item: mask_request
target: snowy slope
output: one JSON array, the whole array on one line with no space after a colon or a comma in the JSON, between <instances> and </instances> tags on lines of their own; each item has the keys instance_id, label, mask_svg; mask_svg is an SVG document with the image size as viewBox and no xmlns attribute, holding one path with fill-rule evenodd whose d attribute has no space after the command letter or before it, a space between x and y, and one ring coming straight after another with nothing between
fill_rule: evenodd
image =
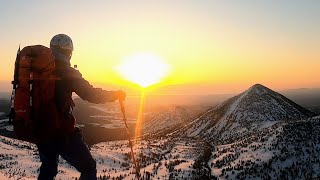
<instances>
[{"instance_id":1,"label":"snowy slope","mask_svg":"<svg viewBox=\"0 0 320 180\"><path fill-rule=\"evenodd\" d=\"M40 165L39 159L37 151L36 146L30 143L14 139L8 138L0 135L0 177L2 176L6 177L4 179L36 179ZM65 161L61 161L59 171L60 173L57 179L65 179L79 176L75 169L70 167Z\"/></svg>"},{"instance_id":2,"label":"snowy slope","mask_svg":"<svg viewBox=\"0 0 320 180\"><path fill-rule=\"evenodd\" d=\"M202 162L201 157L204 152L203 150L207 145L197 140L198 141L187 139L172 139L157 139L140 141L136 143L134 149L141 168L141 174L145 177L149 176L152 179L168 179L174 177L178 178L195 177L200 177L201 172L196 172L196 167L192 166L196 163ZM36 147L34 145L21 141L1 136L0 137L0 180L11 179L36 179L40 165ZM107 178L116 178L133 179L135 177L130 157L130 150L127 141L113 141L96 144L91 148L91 152L97 163L97 174L100 179ZM60 159L59 166L59 173L56 179L74 179L80 176L79 173L62 159ZM210 173L207 169L206 172Z\"/></svg>"},{"instance_id":3,"label":"snowy slope","mask_svg":"<svg viewBox=\"0 0 320 180\"><path fill-rule=\"evenodd\" d=\"M169 110L162 112L158 113L155 117L144 124L142 130L145 133L157 133L166 131L170 130L170 129L183 124L190 121L191 120L191 116L189 112L184 108L180 106L176 106Z\"/></svg>"},{"instance_id":4,"label":"snowy slope","mask_svg":"<svg viewBox=\"0 0 320 180\"><path fill-rule=\"evenodd\" d=\"M142 174L145 178L156 179L206 179L210 178L227 179L310 179L320 176L320 116L303 120L287 121L282 121L270 126L256 131L249 136L243 136L236 141L230 144L219 145L214 148L198 139L182 138L151 139L137 142L134 149L140 165ZM38 168L40 165L35 146L28 143L0 136L0 179L36 179ZM98 176L100 179L107 178L113 178L133 179L134 177L132 164L130 162L129 148L126 141L114 141L96 144L91 148L91 152L97 163ZM80 176L78 172L64 161L60 159L59 168L59 173L56 179L74 179Z\"/></svg>"},{"instance_id":5,"label":"snowy slope","mask_svg":"<svg viewBox=\"0 0 320 180\"><path fill-rule=\"evenodd\" d=\"M320 176L320 140L320 116L308 119L295 121L286 121L280 122L262 130L257 131L250 136L241 139L231 144L220 145L216 147L212 157L208 162L211 169L211 173L221 179L311 179Z\"/></svg>"},{"instance_id":6,"label":"snowy slope","mask_svg":"<svg viewBox=\"0 0 320 180\"><path fill-rule=\"evenodd\" d=\"M303 108L287 98L278 93L271 90L259 84L256 84L244 92L222 103L211 109L195 120L185 126L184 130L184 134L190 137L201 137L208 140L214 141L213 144L222 143L221 141L232 141L239 136L241 136L259 129L265 128L271 126L276 123L283 120L296 120L314 116L315 114L306 109Z\"/></svg>"}]
</instances>

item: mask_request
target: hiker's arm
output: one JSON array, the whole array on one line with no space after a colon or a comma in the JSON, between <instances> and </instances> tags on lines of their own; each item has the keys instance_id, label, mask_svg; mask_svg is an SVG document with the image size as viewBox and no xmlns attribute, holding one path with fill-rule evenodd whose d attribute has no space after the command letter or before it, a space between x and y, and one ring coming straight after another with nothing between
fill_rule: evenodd
<instances>
[{"instance_id":1,"label":"hiker's arm","mask_svg":"<svg viewBox=\"0 0 320 180\"><path fill-rule=\"evenodd\" d=\"M72 70L73 72L72 71L73 76L71 81L70 82L72 83L73 91L82 99L92 103L103 103L116 101L117 99L121 98L120 96L121 92L119 91L107 91L100 88L95 88L87 81L83 78L80 72L76 70Z\"/></svg>"}]
</instances>

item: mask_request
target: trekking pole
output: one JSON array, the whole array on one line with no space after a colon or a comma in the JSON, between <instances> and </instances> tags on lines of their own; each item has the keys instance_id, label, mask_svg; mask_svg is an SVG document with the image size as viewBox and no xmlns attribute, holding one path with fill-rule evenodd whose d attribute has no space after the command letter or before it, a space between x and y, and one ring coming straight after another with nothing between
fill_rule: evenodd
<instances>
[{"instance_id":1,"label":"trekking pole","mask_svg":"<svg viewBox=\"0 0 320 180\"><path fill-rule=\"evenodd\" d=\"M121 107L121 111L123 115L123 120L126 128L127 136L131 150L131 154L133 163L134 165L136 177L139 180L140 178L140 170L138 162L136 161L133 149L133 145L131 139L130 140L130 135L129 128L128 128L126 116L125 111L125 107L123 101L124 100L119 99L120 107Z\"/></svg>"}]
</instances>

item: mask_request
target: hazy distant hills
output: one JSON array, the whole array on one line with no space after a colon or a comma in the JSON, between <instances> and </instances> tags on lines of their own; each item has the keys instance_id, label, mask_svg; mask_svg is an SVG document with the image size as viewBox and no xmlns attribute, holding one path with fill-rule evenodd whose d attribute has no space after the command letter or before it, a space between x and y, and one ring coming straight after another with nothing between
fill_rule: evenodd
<instances>
[{"instance_id":1,"label":"hazy distant hills","mask_svg":"<svg viewBox=\"0 0 320 180\"><path fill-rule=\"evenodd\" d=\"M12 93L6 92L0 92L0 99L9 100L10 100L11 94Z\"/></svg>"},{"instance_id":2,"label":"hazy distant hills","mask_svg":"<svg viewBox=\"0 0 320 180\"><path fill-rule=\"evenodd\" d=\"M6 117L4 116L10 112L10 110L11 104L9 100L4 99L0 99L0 112L3 112L1 113L0 114L0 120L1 118L2 117Z\"/></svg>"},{"instance_id":3,"label":"hazy distant hills","mask_svg":"<svg viewBox=\"0 0 320 180\"><path fill-rule=\"evenodd\" d=\"M158 104L165 105L175 105L173 104L180 105L200 105L213 106L226 100L231 97L236 96L231 94L220 94L216 95L212 94L213 95L150 95L153 97L147 97L147 103L151 104L160 105ZM303 88L299 89L293 89L280 91L281 94L292 100L296 103L308 109L320 114L320 89L314 89ZM0 92L0 112L6 111L10 108L9 104L11 93L9 92ZM130 98L135 101L139 101L139 97L134 98L128 97L131 102Z\"/></svg>"},{"instance_id":4,"label":"hazy distant hills","mask_svg":"<svg viewBox=\"0 0 320 180\"><path fill-rule=\"evenodd\" d=\"M318 114L320 114L320 89L312 89L303 88L299 89L295 89L283 91L279 92L295 102L304 107Z\"/></svg>"}]
</instances>

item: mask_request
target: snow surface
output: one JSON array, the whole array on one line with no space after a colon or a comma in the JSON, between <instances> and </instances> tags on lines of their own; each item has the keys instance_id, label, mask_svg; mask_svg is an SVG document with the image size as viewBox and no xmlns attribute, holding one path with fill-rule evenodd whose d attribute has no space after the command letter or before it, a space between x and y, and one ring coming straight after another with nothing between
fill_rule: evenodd
<instances>
[{"instance_id":1,"label":"snow surface","mask_svg":"<svg viewBox=\"0 0 320 180\"><path fill-rule=\"evenodd\" d=\"M208 163L211 168L211 173L221 179L269 179L283 179L284 176L288 179L309 179L319 177L320 171L318 158L320 153L320 145L318 140L320 136L320 117L315 117L307 120L303 120L283 122L274 123L274 124L266 128L258 130L250 136L244 137L240 140L233 143L216 146L212 156ZM313 128L309 129L311 125ZM312 135L309 133L312 131Z\"/></svg>"},{"instance_id":2,"label":"snow surface","mask_svg":"<svg viewBox=\"0 0 320 180\"><path fill-rule=\"evenodd\" d=\"M200 154L202 148L197 141L187 141L179 138L179 143L166 139L162 140L158 139L159 140L137 141L135 144L134 149L137 159L146 158L142 164L140 160L140 171L145 177L148 172L152 179L169 179L169 177L187 177L191 175L193 170L192 165ZM0 157L1 179L36 179L38 172L37 170L40 166L39 158L37 152L37 148L33 145L29 143L0 136ZM125 179L134 179L135 175L133 166L129 155L130 153L130 149L127 141L112 141L97 144L91 147L91 152L97 163L97 172L98 177L102 177L117 178L121 177ZM80 175L77 171L62 159L60 157L59 164L59 172L56 179L74 179Z\"/></svg>"},{"instance_id":3,"label":"snow surface","mask_svg":"<svg viewBox=\"0 0 320 180\"><path fill-rule=\"evenodd\" d=\"M237 110L235 109L237 108L244 97L247 96L248 92L253 88L251 86L251 88L243 93L242 94L229 108L221 119L225 119ZM223 127L219 126L218 130L222 130L220 129Z\"/></svg>"}]
</instances>

